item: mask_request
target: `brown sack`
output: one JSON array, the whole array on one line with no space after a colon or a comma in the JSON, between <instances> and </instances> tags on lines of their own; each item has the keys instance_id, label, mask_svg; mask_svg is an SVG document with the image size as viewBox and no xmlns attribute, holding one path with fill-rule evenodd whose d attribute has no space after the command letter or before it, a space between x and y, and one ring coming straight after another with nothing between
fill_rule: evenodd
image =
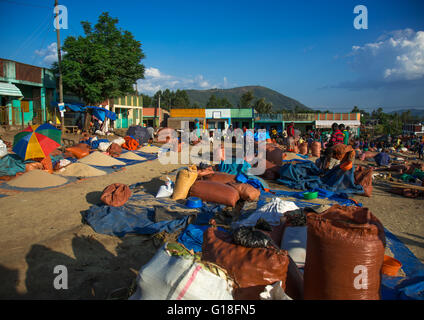
<instances>
[{"instance_id":1,"label":"brown sack","mask_svg":"<svg viewBox=\"0 0 424 320\"><path fill-rule=\"evenodd\" d=\"M364 191L364 195L368 197L371 197L373 188L372 183L372 176L374 171L373 168L365 168L361 166L357 166L355 170L354 175L355 184L360 185L363 187Z\"/></svg>"},{"instance_id":2,"label":"brown sack","mask_svg":"<svg viewBox=\"0 0 424 320\"><path fill-rule=\"evenodd\" d=\"M32 162L30 163L26 163L25 165L26 169L25 172L27 172L33 170L43 170L43 164L40 162Z\"/></svg>"},{"instance_id":3,"label":"brown sack","mask_svg":"<svg viewBox=\"0 0 424 320\"><path fill-rule=\"evenodd\" d=\"M53 173L53 165L51 159L51 158L48 154L48 156L44 158L40 161L43 167L43 170L45 170L49 172L49 173Z\"/></svg>"},{"instance_id":4,"label":"brown sack","mask_svg":"<svg viewBox=\"0 0 424 320\"><path fill-rule=\"evenodd\" d=\"M198 176L199 178L204 176L213 174L216 172L214 171L212 166L210 166L204 169L200 169L198 168L197 170L198 172Z\"/></svg>"},{"instance_id":5,"label":"brown sack","mask_svg":"<svg viewBox=\"0 0 424 320\"><path fill-rule=\"evenodd\" d=\"M278 146L274 144L267 144L266 147L266 160L267 160L273 163L278 166L281 166L282 164L283 154L283 150Z\"/></svg>"},{"instance_id":6,"label":"brown sack","mask_svg":"<svg viewBox=\"0 0 424 320\"><path fill-rule=\"evenodd\" d=\"M287 251L270 248L249 248L232 243L232 234L212 228L206 230L204 234L202 249L202 260L213 263L225 269L234 280L236 287L234 295L237 299L247 298L246 295L238 294L239 289L253 289L258 294L265 285L272 284L278 281L282 281L282 286L285 290L286 279L289 261Z\"/></svg>"},{"instance_id":7,"label":"brown sack","mask_svg":"<svg viewBox=\"0 0 424 320\"><path fill-rule=\"evenodd\" d=\"M299 154L304 155L308 154L308 145L305 141L304 143L300 144L299 149Z\"/></svg>"},{"instance_id":8,"label":"brown sack","mask_svg":"<svg viewBox=\"0 0 424 320\"><path fill-rule=\"evenodd\" d=\"M108 152L110 156L114 157L118 157L120 156L122 152L122 148L119 144L115 143L112 143L107 150L107 154Z\"/></svg>"},{"instance_id":9,"label":"brown sack","mask_svg":"<svg viewBox=\"0 0 424 320\"><path fill-rule=\"evenodd\" d=\"M103 191L101 197L101 201L106 204L110 206L117 207L124 205L130 197L131 195L131 191L127 185L118 183L114 183L106 187Z\"/></svg>"},{"instance_id":10,"label":"brown sack","mask_svg":"<svg viewBox=\"0 0 424 320\"><path fill-rule=\"evenodd\" d=\"M270 180L275 180L279 178L280 176L280 166L278 166L275 164L267 160L265 160L266 165L266 169L263 175L261 176L265 179Z\"/></svg>"},{"instance_id":11,"label":"brown sack","mask_svg":"<svg viewBox=\"0 0 424 320\"><path fill-rule=\"evenodd\" d=\"M354 151L352 147L353 146L342 144L338 144L332 147L332 156L333 158L341 161L342 163L345 158L346 153L353 151Z\"/></svg>"},{"instance_id":12,"label":"brown sack","mask_svg":"<svg viewBox=\"0 0 424 320\"><path fill-rule=\"evenodd\" d=\"M197 180L191 187L189 192L190 196L197 197L207 202L211 202L225 205L231 207L235 207L237 202L240 198L239 192L235 189L229 185L217 182Z\"/></svg>"},{"instance_id":13,"label":"brown sack","mask_svg":"<svg viewBox=\"0 0 424 320\"><path fill-rule=\"evenodd\" d=\"M196 180L198 175L196 165L192 165L186 169L183 169L178 172L175 183L174 191L171 199L175 200L186 199L190 189L193 184Z\"/></svg>"},{"instance_id":14,"label":"brown sack","mask_svg":"<svg viewBox=\"0 0 424 320\"><path fill-rule=\"evenodd\" d=\"M207 175L202 176L202 180L208 181L217 182L225 184L227 183L236 182L236 178L235 180L236 175L229 174L224 172L215 172L215 173Z\"/></svg>"},{"instance_id":15,"label":"brown sack","mask_svg":"<svg viewBox=\"0 0 424 320\"><path fill-rule=\"evenodd\" d=\"M334 204L331 208L320 214L312 213L307 213L307 248L304 275L304 299L321 300L375 300L380 299L381 273L385 250L385 235L383 226L377 218L366 208L350 206L346 207ZM367 286L362 286L366 280Z\"/></svg>"},{"instance_id":16,"label":"brown sack","mask_svg":"<svg viewBox=\"0 0 424 320\"><path fill-rule=\"evenodd\" d=\"M320 157L321 145L321 143L317 141L314 141L311 146L311 152L313 157Z\"/></svg>"},{"instance_id":17,"label":"brown sack","mask_svg":"<svg viewBox=\"0 0 424 320\"><path fill-rule=\"evenodd\" d=\"M251 185L250 184L233 182L227 184L234 188L235 188L239 194L240 198L240 199L251 202L253 201L257 201L259 199L260 195L260 191Z\"/></svg>"}]
</instances>

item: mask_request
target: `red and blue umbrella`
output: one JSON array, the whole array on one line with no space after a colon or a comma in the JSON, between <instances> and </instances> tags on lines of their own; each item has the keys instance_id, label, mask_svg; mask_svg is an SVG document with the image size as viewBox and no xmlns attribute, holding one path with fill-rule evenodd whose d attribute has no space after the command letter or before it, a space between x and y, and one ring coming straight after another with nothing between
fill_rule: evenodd
<instances>
[{"instance_id":1,"label":"red and blue umbrella","mask_svg":"<svg viewBox=\"0 0 424 320\"><path fill-rule=\"evenodd\" d=\"M61 145L61 137L62 131L47 123L40 125L32 125L21 132L15 135L14 139L13 148L12 150L24 160L30 159L43 158L47 157L50 153Z\"/></svg>"}]
</instances>

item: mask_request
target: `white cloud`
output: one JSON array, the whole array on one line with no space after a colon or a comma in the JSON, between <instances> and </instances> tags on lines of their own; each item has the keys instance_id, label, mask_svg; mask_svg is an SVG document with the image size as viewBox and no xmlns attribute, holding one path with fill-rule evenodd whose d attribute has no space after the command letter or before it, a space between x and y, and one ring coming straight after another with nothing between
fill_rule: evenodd
<instances>
[{"instance_id":1,"label":"white cloud","mask_svg":"<svg viewBox=\"0 0 424 320\"><path fill-rule=\"evenodd\" d=\"M39 50L35 50L35 54L40 57L42 58L42 63L49 67L50 67L53 62L57 62L58 61L57 48L57 43L53 42L45 48Z\"/></svg>"},{"instance_id":2,"label":"white cloud","mask_svg":"<svg viewBox=\"0 0 424 320\"><path fill-rule=\"evenodd\" d=\"M383 82L401 81L418 80L424 78L424 31L418 31L416 32L411 29L404 29L391 32L382 36L375 42L366 44L362 46L353 46L352 51L349 55L353 68L360 76L362 80L385 81Z\"/></svg>"},{"instance_id":3,"label":"white cloud","mask_svg":"<svg viewBox=\"0 0 424 320\"><path fill-rule=\"evenodd\" d=\"M214 83L207 79L205 79L203 75L199 75L192 77L182 77L165 74L161 72L158 68L150 67L145 69L145 79L141 79L137 81L137 87L138 91L147 94L152 95L159 90L163 90L168 89L172 90L183 89L198 89L202 90L214 88L228 88L228 80L225 76L222 83Z\"/></svg>"}]
</instances>

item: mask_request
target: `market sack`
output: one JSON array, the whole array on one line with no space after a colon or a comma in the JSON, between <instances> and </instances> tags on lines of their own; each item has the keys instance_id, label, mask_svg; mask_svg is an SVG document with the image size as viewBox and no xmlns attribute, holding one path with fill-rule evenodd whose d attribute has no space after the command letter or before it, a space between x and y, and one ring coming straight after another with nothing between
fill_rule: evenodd
<instances>
[{"instance_id":1,"label":"market sack","mask_svg":"<svg viewBox=\"0 0 424 320\"><path fill-rule=\"evenodd\" d=\"M137 149L139 146L139 142L130 136L127 136L124 138L125 142L121 147L128 150L132 151L137 150Z\"/></svg>"},{"instance_id":2,"label":"market sack","mask_svg":"<svg viewBox=\"0 0 424 320\"><path fill-rule=\"evenodd\" d=\"M215 172L212 174L204 175L201 180L208 181L223 183L227 183L236 182L236 175L230 174L223 172Z\"/></svg>"},{"instance_id":3,"label":"market sack","mask_svg":"<svg viewBox=\"0 0 424 320\"><path fill-rule=\"evenodd\" d=\"M275 164L265 159L266 169L263 175L261 176L265 179L270 180L275 180L279 178L280 176L280 166L278 166Z\"/></svg>"},{"instance_id":4,"label":"market sack","mask_svg":"<svg viewBox=\"0 0 424 320\"><path fill-rule=\"evenodd\" d=\"M304 143L300 144L299 149L299 153L302 155L304 155L308 154L308 146L307 142L302 142Z\"/></svg>"},{"instance_id":5,"label":"market sack","mask_svg":"<svg viewBox=\"0 0 424 320\"><path fill-rule=\"evenodd\" d=\"M174 191L172 197L173 200L177 200L186 199L188 195L190 189L193 184L196 180L198 175L196 165L192 165L186 169L183 169L178 172L175 183Z\"/></svg>"},{"instance_id":6,"label":"market sack","mask_svg":"<svg viewBox=\"0 0 424 320\"><path fill-rule=\"evenodd\" d=\"M103 191L101 197L101 201L107 205L115 207L118 207L123 205L127 202L131 195L131 191L127 185L118 183L114 183L106 187Z\"/></svg>"},{"instance_id":7,"label":"market sack","mask_svg":"<svg viewBox=\"0 0 424 320\"><path fill-rule=\"evenodd\" d=\"M345 161L343 160L352 161L354 158L354 154L355 156L354 150L351 145L338 144L332 147L332 157L343 162ZM350 152L354 152L351 154L349 154L349 155L346 159L345 156ZM352 155L353 153L353 157Z\"/></svg>"},{"instance_id":8,"label":"market sack","mask_svg":"<svg viewBox=\"0 0 424 320\"><path fill-rule=\"evenodd\" d=\"M197 180L191 187L189 192L190 196L199 198L206 202L211 202L225 205L231 207L235 207L237 202L240 198L238 191L232 187L226 184L211 181L207 181Z\"/></svg>"},{"instance_id":9,"label":"market sack","mask_svg":"<svg viewBox=\"0 0 424 320\"><path fill-rule=\"evenodd\" d=\"M320 214L312 213L307 213L307 228L308 226L306 260L304 272L304 299L319 300L380 300L381 274L385 250L385 235L383 226L368 208L334 205L331 208Z\"/></svg>"},{"instance_id":10,"label":"market sack","mask_svg":"<svg viewBox=\"0 0 424 320\"><path fill-rule=\"evenodd\" d=\"M210 262L219 266L226 270L235 283L236 287L233 295L235 298L240 297L246 298L242 291L257 292L257 297L251 297L258 299L265 286L282 280L282 288L285 289L287 273L289 261L287 252L283 250L277 250L273 248L248 248L232 243L232 235L212 227L205 230L202 247L202 261Z\"/></svg>"},{"instance_id":11,"label":"market sack","mask_svg":"<svg viewBox=\"0 0 424 320\"><path fill-rule=\"evenodd\" d=\"M260 190L257 189L249 184L243 183L233 183L235 182L227 184L237 190L238 194L239 192L240 199L251 202L253 201L257 201L259 199L260 195Z\"/></svg>"},{"instance_id":12,"label":"market sack","mask_svg":"<svg viewBox=\"0 0 424 320\"><path fill-rule=\"evenodd\" d=\"M311 152L313 157L320 157L321 148L321 144L320 142L314 141L311 146Z\"/></svg>"},{"instance_id":13,"label":"market sack","mask_svg":"<svg viewBox=\"0 0 424 320\"><path fill-rule=\"evenodd\" d=\"M169 255L163 246L148 263L141 268L137 276L137 292L128 300L233 300L229 283L224 279L206 270L192 259L188 258Z\"/></svg>"},{"instance_id":14,"label":"market sack","mask_svg":"<svg viewBox=\"0 0 424 320\"><path fill-rule=\"evenodd\" d=\"M368 197L371 197L373 188L372 181L372 176L374 171L373 168L366 168L361 166L357 166L354 173L354 179L355 184L360 185L363 187L364 191L364 195Z\"/></svg>"},{"instance_id":15,"label":"market sack","mask_svg":"<svg viewBox=\"0 0 424 320\"><path fill-rule=\"evenodd\" d=\"M283 150L279 147L277 145L271 144L267 144L266 147L266 160L267 160L273 163L278 166L280 166L282 165L283 155Z\"/></svg>"},{"instance_id":16,"label":"market sack","mask_svg":"<svg viewBox=\"0 0 424 320\"><path fill-rule=\"evenodd\" d=\"M115 143L110 143L112 144L108 147L107 152L110 156L115 157L119 157L121 155L122 151L122 147L119 145Z\"/></svg>"},{"instance_id":17,"label":"market sack","mask_svg":"<svg viewBox=\"0 0 424 320\"><path fill-rule=\"evenodd\" d=\"M79 143L79 144L73 146L65 149L67 150L65 151L69 152L78 159L80 159L88 155L89 155L90 148L87 144L83 143Z\"/></svg>"}]
</instances>

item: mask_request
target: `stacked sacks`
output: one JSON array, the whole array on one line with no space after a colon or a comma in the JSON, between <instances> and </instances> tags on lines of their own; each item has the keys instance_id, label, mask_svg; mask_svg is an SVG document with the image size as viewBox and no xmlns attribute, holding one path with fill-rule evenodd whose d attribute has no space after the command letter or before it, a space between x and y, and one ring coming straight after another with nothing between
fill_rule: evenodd
<instances>
[{"instance_id":1,"label":"stacked sacks","mask_svg":"<svg viewBox=\"0 0 424 320\"><path fill-rule=\"evenodd\" d=\"M265 179L271 180L275 180L279 178L280 176L280 166L277 165L272 162L265 160L266 162L266 169L263 175L261 176Z\"/></svg>"},{"instance_id":2,"label":"stacked sacks","mask_svg":"<svg viewBox=\"0 0 424 320\"><path fill-rule=\"evenodd\" d=\"M215 264L226 270L229 275L234 279L235 286L233 294L235 299L259 299L259 293L263 290L265 286L281 281L284 290L286 287L286 282L289 259L286 251L273 248L250 248L235 244L233 241L231 234L216 229L213 227L205 230L202 247L202 261Z\"/></svg>"},{"instance_id":3,"label":"stacked sacks","mask_svg":"<svg viewBox=\"0 0 424 320\"><path fill-rule=\"evenodd\" d=\"M189 167L190 168L180 170L177 175L175 183L174 191L172 197L173 200L177 200L186 199L190 189L196 180L198 176L196 164Z\"/></svg>"},{"instance_id":4,"label":"stacked sacks","mask_svg":"<svg viewBox=\"0 0 424 320\"><path fill-rule=\"evenodd\" d=\"M236 175L230 174L223 172L215 172L215 173L204 175L201 178L202 180L215 182L224 183L224 184L227 183L236 182Z\"/></svg>"},{"instance_id":5,"label":"stacked sacks","mask_svg":"<svg viewBox=\"0 0 424 320\"><path fill-rule=\"evenodd\" d=\"M229 185L235 189L236 189L239 194L240 199L250 202L254 201L258 201L260 196L260 190L257 189L249 184L243 183L239 183L231 182L227 184Z\"/></svg>"},{"instance_id":6,"label":"stacked sacks","mask_svg":"<svg viewBox=\"0 0 424 320\"><path fill-rule=\"evenodd\" d=\"M304 299L321 300L357 300L361 299L368 300L375 300L380 299L381 273L385 250L385 235L383 226L377 218L366 208L350 206L346 207L335 205L319 215L313 212L307 213L307 249L304 276Z\"/></svg>"},{"instance_id":7,"label":"stacked sacks","mask_svg":"<svg viewBox=\"0 0 424 320\"><path fill-rule=\"evenodd\" d=\"M239 192L236 189L229 185L218 182L210 181L206 181L198 180L191 186L190 191L190 196L199 198L207 202L211 202L225 205L231 207L235 207L240 198Z\"/></svg>"}]
</instances>

